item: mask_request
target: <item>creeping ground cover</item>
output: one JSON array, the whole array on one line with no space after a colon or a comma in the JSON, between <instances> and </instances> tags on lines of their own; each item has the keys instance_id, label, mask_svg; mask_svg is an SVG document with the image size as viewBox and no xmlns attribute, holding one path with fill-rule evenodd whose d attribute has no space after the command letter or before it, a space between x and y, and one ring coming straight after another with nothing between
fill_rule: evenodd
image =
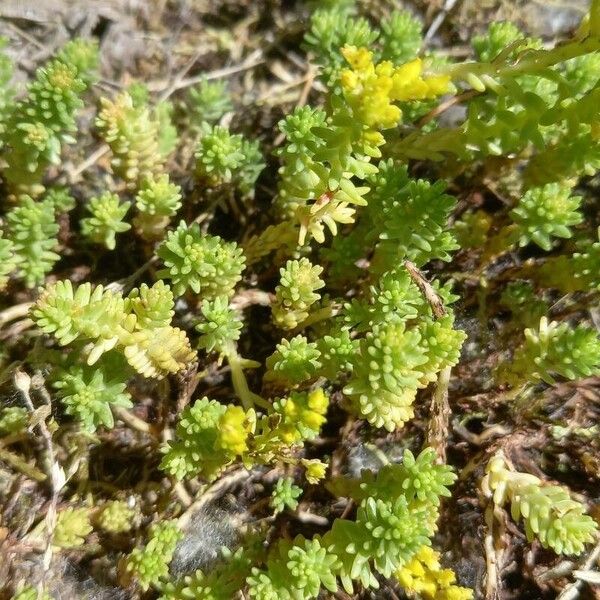
<instances>
[{"instance_id":1,"label":"creeping ground cover","mask_svg":"<svg viewBox=\"0 0 600 600\"><path fill-rule=\"evenodd\" d=\"M447 3L330 0L323 2L154 2L56 13L53 36L47 19L0 8L0 215L0 599L278 600L351 599L491 600L596 597L600 551L600 309L600 0L593 0L566 29L540 35L523 24L500 19L475 26L466 43Z\"/></svg>"}]
</instances>

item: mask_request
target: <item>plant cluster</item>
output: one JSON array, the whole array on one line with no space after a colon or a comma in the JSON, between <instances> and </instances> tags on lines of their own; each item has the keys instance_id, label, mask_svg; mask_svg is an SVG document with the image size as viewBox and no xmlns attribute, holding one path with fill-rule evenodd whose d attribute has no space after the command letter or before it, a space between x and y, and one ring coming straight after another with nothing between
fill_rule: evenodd
<instances>
[{"instance_id":1,"label":"plant cluster","mask_svg":"<svg viewBox=\"0 0 600 600\"><path fill-rule=\"evenodd\" d=\"M597 531L597 525L590 515L585 514L585 506L571 498L567 490L559 486L544 483L536 476L515 471L506 461L501 453L491 459L487 467L487 475L483 485L492 494L493 502L500 506L510 503L510 514L515 521L523 520L528 541L538 538L544 548L552 548L555 552L570 555L577 555L582 553L586 544L594 539Z\"/></svg>"},{"instance_id":2,"label":"plant cluster","mask_svg":"<svg viewBox=\"0 0 600 600\"><path fill-rule=\"evenodd\" d=\"M178 423L175 439L167 444L161 466L167 472L179 479L200 475L209 480L215 479L228 465L239 458L248 468L256 464L267 464L280 460L293 463L301 462L294 457L293 450L300 448L304 442L316 438L324 422L329 400L321 388L311 392L291 393L288 397L275 400L266 414L258 415L254 409L245 409L234 404L225 405L205 397L184 410Z\"/></svg>"},{"instance_id":3,"label":"plant cluster","mask_svg":"<svg viewBox=\"0 0 600 600\"><path fill-rule=\"evenodd\" d=\"M114 349L119 351L133 369L147 377L162 377L167 373L180 371L195 356L184 331L170 325L174 303L170 288L161 281L149 288L146 284L134 289L127 297L100 286L92 287L90 283L83 284L74 289L69 280L58 282L46 288L31 311L37 325L46 333L54 335L59 345L65 346L79 340L88 341L86 365L92 366L106 353ZM105 386L101 384L99 391L103 390Z\"/></svg>"},{"instance_id":4,"label":"plant cluster","mask_svg":"<svg viewBox=\"0 0 600 600\"><path fill-rule=\"evenodd\" d=\"M379 588L376 573L388 577L410 561L423 546L427 546L436 528L440 498L450 494L448 487L456 477L446 465L435 465L435 452L430 449L423 451L416 459L409 450L405 452L403 463L386 465L377 475L367 474L356 490L354 497L359 504L355 520L336 519L328 532L309 540L300 536L292 541L282 540L269 554L264 570L253 568L248 580L250 597L265 600L269 598L301 598L305 600L318 597L321 586L334 593L338 588L338 578L347 593L353 593L355 580L367 587Z\"/></svg>"},{"instance_id":5,"label":"plant cluster","mask_svg":"<svg viewBox=\"0 0 600 600\"><path fill-rule=\"evenodd\" d=\"M177 542L182 537L182 533L177 526L177 522L169 521L164 521L152 527L149 540L143 547L135 548L126 559L125 569L143 590L147 590L152 585L157 585L168 577L168 568L173 556Z\"/></svg>"},{"instance_id":6,"label":"plant cluster","mask_svg":"<svg viewBox=\"0 0 600 600\"><path fill-rule=\"evenodd\" d=\"M516 350L512 362L499 369L499 375L513 385L543 381L550 384L555 383L557 377L573 380L599 374L600 370L600 341L597 331L593 328L582 325L572 327L567 323L550 322L545 316L541 318L537 329L529 328L524 331L525 341Z\"/></svg>"},{"instance_id":7,"label":"plant cluster","mask_svg":"<svg viewBox=\"0 0 600 600\"><path fill-rule=\"evenodd\" d=\"M201 134L198 146L195 154L197 175L211 186L215 187L233 183L237 187L246 195L252 194L257 179L264 166L258 143L249 141L239 134L231 134L227 128L217 125L211 125L204 123L201 129Z\"/></svg>"},{"instance_id":8,"label":"plant cluster","mask_svg":"<svg viewBox=\"0 0 600 600\"><path fill-rule=\"evenodd\" d=\"M34 80L28 85L26 96L12 106L6 106L11 95L9 70L6 66L2 69L4 97L3 106L4 119L2 149L2 156L5 166L2 170L2 178L15 193L25 193L36 196L45 189L41 181L48 166L60 164L62 147L75 141L72 134L77 130L76 114L83 106L82 94L94 79L98 60L98 50L95 43L82 40L76 40L67 44L54 58L36 71Z\"/></svg>"},{"instance_id":9,"label":"plant cluster","mask_svg":"<svg viewBox=\"0 0 600 600\"><path fill-rule=\"evenodd\" d=\"M58 252L60 245L57 235L59 231L58 216L73 208L70 196L64 197L61 191L46 193L41 200L35 200L30 196L22 195L6 214L2 237L0 237L0 253L5 259L0 267L0 288L6 286L11 276L24 281L27 287L32 288L42 283L47 273L49 273L60 258Z\"/></svg>"},{"instance_id":10,"label":"plant cluster","mask_svg":"<svg viewBox=\"0 0 600 600\"><path fill-rule=\"evenodd\" d=\"M163 170L164 159L159 150L159 121L146 105L135 104L130 94L126 92L122 92L113 100L102 98L96 122L99 133L109 146L112 153L111 165L114 172L126 181L129 187L133 189L138 189L146 178L150 178Z\"/></svg>"},{"instance_id":11,"label":"plant cluster","mask_svg":"<svg viewBox=\"0 0 600 600\"><path fill-rule=\"evenodd\" d=\"M101 554L108 578L138 598L231 600L239 595L256 600L303 600L366 593L384 586L412 598L470 600L481 583L449 568L463 550L439 524L442 514L457 525L459 500L443 506L457 477L446 461L446 448L459 439L468 464L458 493L481 488L480 503L469 497L470 520L489 530L505 505L531 540L558 554L578 555L597 539L597 523L567 488L515 470L486 431L477 436L466 425L531 429L543 422L548 455L557 454L557 476L594 465L595 408L581 399L576 424L557 422L571 407L561 396L566 380L574 398L592 398L600 371L600 339L594 322L599 285L600 243L593 215L594 176L600 167L598 104L600 93L600 0L570 39L550 47L508 23L494 23L472 42L473 59L454 61L425 50L420 20L406 11L362 14L352 1L322 2L309 19L303 46L318 69L319 83L278 121L279 137L257 140L230 118L240 106L224 82L193 77L154 96L154 84L126 81L114 95L103 92L91 121L107 161L86 174L62 165L78 129L78 114L98 75L97 44L75 39L38 69L22 95L11 85L13 66L0 45L0 149L3 204L0 225L0 387L8 402L0 410L0 507L8 504L7 530L18 548L43 548L46 563L67 550L86 568ZM15 526L17 497L34 488L49 497L35 505L46 517ZM21 600L55 593L18 583L7 590ZM572 438L584 440L591 449L574 448L579 461L555 448ZM232 536L221 532L229 526L225 504L239 492ZM456 103L466 106L453 125L438 117ZM21 474L3 494L4 466ZM270 148L278 169L268 169L261 148ZM488 566L501 556L485 538ZM200 81L178 99L168 100L181 87ZM528 411L516 400L536 397ZM374 461L353 457L368 449ZM559 397L561 410L544 410Z\"/></svg>"}]
</instances>

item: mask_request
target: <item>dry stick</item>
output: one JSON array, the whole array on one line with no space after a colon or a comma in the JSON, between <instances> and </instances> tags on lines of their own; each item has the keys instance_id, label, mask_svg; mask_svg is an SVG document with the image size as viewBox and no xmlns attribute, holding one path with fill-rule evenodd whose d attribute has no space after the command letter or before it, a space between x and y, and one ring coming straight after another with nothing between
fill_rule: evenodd
<instances>
[{"instance_id":1,"label":"dry stick","mask_svg":"<svg viewBox=\"0 0 600 600\"><path fill-rule=\"evenodd\" d=\"M326 527L330 525L330 520L326 517L322 516L306 511L297 509L295 512L294 517L301 523L314 525L322 527Z\"/></svg>"},{"instance_id":2,"label":"dry stick","mask_svg":"<svg viewBox=\"0 0 600 600\"><path fill-rule=\"evenodd\" d=\"M573 561L569 560L563 560L553 567L548 569L535 579L539 581L544 583L559 578L563 578L572 574L575 568Z\"/></svg>"},{"instance_id":3,"label":"dry stick","mask_svg":"<svg viewBox=\"0 0 600 600\"><path fill-rule=\"evenodd\" d=\"M443 304L443 302L435 290L415 264L405 259L404 265L414 282L419 288L430 305L436 318L441 318L447 314Z\"/></svg>"},{"instance_id":4,"label":"dry stick","mask_svg":"<svg viewBox=\"0 0 600 600\"><path fill-rule=\"evenodd\" d=\"M240 311L252 305L269 306L271 305L275 297L273 293L264 291L259 289L252 288L241 290L231 299L230 305L232 309Z\"/></svg>"},{"instance_id":5,"label":"dry stick","mask_svg":"<svg viewBox=\"0 0 600 600\"><path fill-rule=\"evenodd\" d=\"M146 422L129 411L122 407L114 406L112 408L113 413L127 425L131 428L142 433L148 434L152 434L152 427Z\"/></svg>"},{"instance_id":6,"label":"dry stick","mask_svg":"<svg viewBox=\"0 0 600 600\"><path fill-rule=\"evenodd\" d=\"M446 367L439 372L435 390L431 400L430 417L427 432L427 445L435 449L441 462L446 462L446 445L448 434L448 425L451 412L448 401L448 389L451 373L451 367ZM441 318L447 314L440 297L418 268L411 261L404 261L404 265L412 279L419 288L429 303L436 318Z\"/></svg>"},{"instance_id":7,"label":"dry stick","mask_svg":"<svg viewBox=\"0 0 600 600\"><path fill-rule=\"evenodd\" d=\"M8 28L28 42L35 46L39 49L48 52L48 47L40 42L34 37L30 35L25 31L12 22L7 21Z\"/></svg>"},{"instance_id":8,"label":"dry stick","mask_svg":"<svg viewBox=\"0 0 600 600\"><path fill-rule=\"evenodd\" d=\"M486 579L485 596L486 600L495 600L498 596L498 589L499 577L498 566L502 558L502 550L496 547L497 536L495 534L495 522L502 523L502 515L497 513L497 508L490 498L485 513L485 520L487 528L484 540L484 544L486 559Z\"/></svg>"},{"instance_id":9,"label":"dry stick","mask_svg":"<svg viewBox=\"0 0 600 600\"><path fill-rule=\"evenodd\" d=\"M438 116L455 105L479 95L481 93L473 89L460 94L452 97L436 106L434 108L418 121L417 126L421 128Z\"/></svg>"},{"instance_id":10,"label":"dry stick","mask_svg":"<svg viewBox=\"0 0 600 600\"><path fill-rule=\"evenodd\" d=\"M265 61L262 50L258 49L252 53L240 64L220 69L204 74L181 80L175 87L173 92L199 83L206 80L218 79L224 77L251 69L264 63Z\"/></svg>"},{"instance_id":11,"label":"dry stick","mask_svg":"<svg viewBox=\"0 0 600 600\"><path fill-rule=\"evenodd\" d=\"M52 438L44 419L40 419L36 425L43 439L45 447L45 469L47 473L51 495L48 509L46 513L45 520L47 537L43 560L43 564L45 572L49 570L52 557L52 543L57 517L57 506L60 492L65 482L64 472L56 460ZM30 397L31 383L31 377L26 373L18 369L14 375L14 385L20 391L27 409L33 415L36 410Z\"/></svg>"},{"instance_id":12,"label":"dry stick","mask_svg":"<svg viewBox=\"0 0 600 600\"><path fill-rule=\"evenodd\" d=\"M249 478L251 474L247 469L238 469L220 478L216 483L202 491L197 500L190 504L185 512L179 517L178 522L181 529L185 528L192 516L200 510L204 506L225 493L225 491Z\"/></svg>"},{"instance_id":13,"label":"dry stick","mask_svg":"<svg viewBox=\"0 0 600 600\"><path fill-rule=\"evenodd\" d=\"M128 292L138 278L147 271L150 267L158 262L158 255L154 255L133 273L125 278L112 282L106 286L106 288L119 293L124 293Z\"/></svg>"},{"instance_id":14,"label":"dry stick","mask_svg":"<svg viewBox=\"0 0 600 600\"><path fill-rule=\"evenodd\" d=\"M174 484L173 489L178 498L185 507L188 508L192 505L193 501L190 495L182 482L179 481Z\"/></svg>"},{"instance_id":15,"label":"dry stick","mask_svg":"<svg viewBox=\"0 0 600 600\"><path fill-rule=\"evenodd\" d=\"M20 304L16 304L0 312L0 330L5 325L11 321L15 321L23 317L27 317L29 311L33 305L33 302L23 302ZM0 341L12 335L12 330L16 329L18 333L27 329L33 325L33 320L26 318L19 321L12 326L3 331L0 337Z\"/></svg>"},{"instance_id":16,"label":"dry stick","mask_svg":"<svg viewBox=\"0 0 600 600\"><path fill-rule=\"evenodd\" d=\"M485 523L486 527L484 541L484 545L486 561L485 592L484 596L485 600L498 600L500 594L499 589L501 581L500 574L506 563L506 524L507 516L506 511L494 502L494 494L489 485L489 474L482 479L478 494L481 506L485 504ZM466 475L464 468L460 478Z\"/></svg>"},{"instance_id":17,"label":"dry stick","mask_svg":"<svg viewBox=\"0 0 600 600\"><path fill-rule=\"evenodd\" d=\"M430 417L426 435L427 445L435 449L441 462L446 463L446 445L448 434L448 429L449 419L451 412L448 400L448 389L451 373L451 367L445 367L439 373L434 393L431 400L430 413Z\"/></svg>"},{"instance_id":18,"label":"dry stick","mask_svg":"<svg viewBox=\"0 0 600 600\"><path fill-rule=\"evenodd\" d=\"M194 55L183 68L176 76L173 81L160 95L158 99L159 103L164 101L170 97L175 91L178 85L200 57L204 49L197 51Z\"/></svg>"},{"instance_id":19,"label":"dry stick","mask_svg":"<svg viewBox=\"0 0 600 600\"><path fill-rule=\"evenodd\" d=\"M446 0L443 7L439 13L437 14L429 28L424 37L424 43L428 44L436 33L448 15L454 7L457 4L458 0Z\"/></svg>"},{"instance_id":20,"label":"dry stick","mask_svg":"<svg viewBox=\"0 0 600 600\"><path fill-rule=\"evenodd\" d=\"M296 105L301 106L300 102L308 81L309 85L308 90L312 84L311 78L315 77L309 73L308 73L303 76L290 82L287 82L272 88L266 94L248 102L249 105L256 104L268 103L271 105L279 104L283 95L285 98L285 93L302 84L304 85ZM278 145L276 140L273 144Z\"/></svg>"},{"instance_id":21,"label":"dry stick","mask_svg":"<svg viewBox=\"0 0 600 600\"><path fill-rule=\"evenodd\" d=\"M99 160L111 150L107 144L102 144L76 167L68 172L67 175L70 184L75 183L77 177L95 164Z\"/></svg>"},{"instance_id":22,"label":"dry stick","mask_svg":"<svg viewBox=\"0 0 600 600\"><path fill-rule=\"evenodd\" d=\"M16 320L27 315L30 309L33 304L32 302L26 302L20 304L14 305L0 312L0 328L5 324L11 321Z\"/></svg>"},{"instance_id":23,"label":"dry stick","mask_svg":"<svg viewBox=\"0 0 600 600\"><path fill-rule=\"evenodd\" d=\"M566 586L557 598L557 600L575 600L579 596L583 582L580 578L578 580ZM581 569L575 570L575 575L579 571L589 571L600 558L600 540L596 545L583 564Z\"/></svg>"}]
</instances>

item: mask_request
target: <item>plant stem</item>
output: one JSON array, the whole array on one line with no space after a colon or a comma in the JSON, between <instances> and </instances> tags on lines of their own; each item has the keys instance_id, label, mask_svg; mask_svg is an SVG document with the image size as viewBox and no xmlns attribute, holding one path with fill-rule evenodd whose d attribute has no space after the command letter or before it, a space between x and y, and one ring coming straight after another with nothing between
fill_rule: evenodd
<instances>
[{"instance_id":1,"label":"plant stem","mask_svg":"<svg viewBox=\"0 0 600 600\"><path fill-rule=\"evenodd\" d=\"M466 79L470 74L479 78L483 77L500 78L513 78L518 76L537 72L574 58L600 50L600 38L591 36L581 40L575 40L548 50L544 49L525 51L515 64L502 65L491 62L467 62L451 66L444 72L455 80Z\"/></svg>"},{"instance_id":2,"label":"plant stem","mask_svg":"<svg viewBox=\"0 0 600 600\"><path fill-rule=\"evenodd\" d=\"M368 450L372 452L375 457L380 461L383 466L390 464L390 461L386 454L379 448L375 445L370 443L366 443L365 446Z\"/></svg>"},{"instance_id":3,"label":"plant stem","mask_svg":"<svg viewBox=\"0 0 600 600\"><path fill-rule=\"evenodd\" d=\"M45 524L47 536L43 560L45 574L49 571L53 552L52 543L57 520L57 507L60 493L66 482L65 474L56 457L51 433L44 418L38 421L36 426L42 436L45 447L44 459L51 496L48 508L45 517ZM51 411L51 398L44 386L44 381L41 373L37 373L33 380L25 371L17 370L14 375L14 385L20 392L25 404L32 416L36 411L30 393L31 389L37 389L48 407L48 415Z\"/></svg>"},{"instance_id":4,"label":"plant stem","mask_svg":"<svg viewBox=\"0 0 600 600\"><path fill-rule=\"evenodd\" d=\"M254 393L250 390L243 370L241 358L235 349L227 354L228 361L230 366L233 386L236 393L247 411L257 405L266 409L269 405L263 398Z\"/></svg>"},{"instance_id":5,"label":"plant stem","mask_svg":"<svg viewBox=\"0 0 600 600\"><path fill-rule=\"evenodd\" d=\"M333 305L334 304L330 304L319 309L311 314L301 323L293 330L296 332L304 329L309 326L321 321L328 319L338 313L338 307Z\"/></svg>"},{"instance_id":6,"label":"plant stem","mask_svg":"<svg viewBox=\"0 0 600 600\"><path fill-rule=\"evenodd\" d=\"M38 482L46 482L47 476L35 466L31 465L17 455L4 448L0 447L0 459L12 467L16 469L28 477Z\"/></svg>"},{"instance_id":7,"label":"plant stem","mask_svg":"<svg viewBox=\"0 0 600 600\"><path fill-rule=\"evenodd\" d=\"M30 309L33 304L32 302L24 302L26 303L17 304L6 309L0 312L0 327L6 323L27 316Z\"/></svg>"},{"instance_id":8,"label":"plant stem","mask_svg":"<svg viewBox=\"0 0 600 600\"><path fill-rule=\"evenodd\" d=\"M449 418L451 413L448 401L448 390L451 373L451 367L446 367L439 372L436 386L431 401L430 417L427 432L427 446L433 447L436 451L441 462L446 463L446 448L448 433L448 426Z\"/></svg>"},{"instance_id":9,"label":"plant stem","mask_svg":"<svg viewBox=\"0 0 600 600\"><path fill-rule=\"evenodd\" d=\"M114 414L120 419L127 425L133 429L143 433L147 433L148 434L152 433L152 428L148 423L136 416L132 413L124 408L123 407L113 406L112 409Z\"/></svg>"}]
</instances>

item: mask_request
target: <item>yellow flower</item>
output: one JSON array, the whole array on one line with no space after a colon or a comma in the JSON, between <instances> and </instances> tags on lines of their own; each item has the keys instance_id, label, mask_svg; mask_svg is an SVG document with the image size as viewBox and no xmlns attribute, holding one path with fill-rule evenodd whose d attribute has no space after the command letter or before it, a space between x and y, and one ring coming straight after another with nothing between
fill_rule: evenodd
<instances>
[{"instance_id":1,"label":"yellow flower","mask_svg":"<svg viewBox=\"0 0 600 600\"><path fill-rule=\"evenodd\" d=\"M302 436L298 431L293 425L282 425L278 430L278 434L281 439L285 444L290 445L294 444L300 441Z\"/></svg>"},{"instance_id":2,"label":"yellow flower","mask_svg":"<svg viewBox=\"0 0 600 600\"><path fill-rule=\"evenodd\" d=\"M456 580L454 572L450 569L442 569L439 560L440 554L428 546L422 546L413 557L396 572L396 579L405 590L418 594L426 600L472 600L473 596L472 590L454 585Z\"/></svg>"},{"instance_id":3,"label":"yellow flower","mask_svg":"<svg viewBox=\"0 0 600 600\"><path fill-rule=\"evenodd\" d=\"M427 78L426 82L429 89L429 97L435 97L440 96L449 92L450 88L450 76L441 74L439 75L433 75Z\"/></svg>"},{"instance_id":4,"label":"yellow flower","mask_svg":"<svg viewBox=\"0 0 600 600\"><path fill-rule=\"evenodd\" d=\"M347 101L357 119L369 128L384 129L394 127L401 121L402 111L392 102L419 100L434 98L447 92L449 88L450 78L446 75L437 75L424 78L422 74L423 63L420 58L397 67L387 60L374 65L372 53L365 48L357 48L353 46L346 46L341 50L351 68L342 71L340 81Z\"/></svg>"},{"instance_id":5,"label":"yellow flower","mask_svg":"<svg viewBox=\"0 0 600 600\"><path fill-rule=\"evenodd\" d=\"M325 417L313 411L305 410L302 415L302 423L312 430L317 431L319 430L325 421Z\"/></svg>"},{"instance_id":6,"label":"yellow flower","mask_svg":"<svg viewBox=\"0 0 600 600\"><path fill-rule=\"evenodd\" d=\"M325 421L325 416L328 406L328 398L320 388L306 394L294 394L282 401L284 421L279 428L280 432L280 437L287 443L292 443L303 439L302 426L311 430L317 433Z\"/></svg>"},{"instance_id":7,"label":"yellow flower","mask_svg":"<svg viewBox=\"0 0 600 600\"><path fill-rule=\"evenodd\" d=\"M342 53L354 71L367 71L374 68L372 59L373 55L366 47L357 48L354 46L346 46L342 49Z\"/></svg>"},{"instance_id":8,"label":"yellow flower","mask_svg":"<svg viewBox=\"0 0 600 600\"><path fill-rule=\"evenodd\" d=\"M298 417L299 407L291 398L287 398L285 402L283 411L286 417L290 420L296 419Z\"/></svg>"},{"instance_id":9,"label":"yellow flower","mask_svg":"<svg viewBox=\"0 0 600 600\"><path fill-rule=\"evenodd\" d=\"M317 459L302 459L301 462L306 469L305 476L308 482L312 484L316 484L325 477L327 467L327 463L325 463Z\"/></svg>"},{"instance_id":10,"label":"yellow flower","mask_svg":"<svg viewBox=\"0 0 600 600\"><path fill-rule=\"evenodd\" d=\"M393 81L393 86L391 95L393 100L403 101L418 100L432 98L447 92L449 88L450 78L446 75L438 75L425 78L422 77L422 60L417 58L410 62L396 68L392 77Z\"/></svg>"},{"instance_id":11,"label":"yellow flower","mask_svg":"<svg viewBox=\"0 0 600 600\"><path fill-rule=\"evenodd\" d=\"M463 587L457 586L453 586L443 591L443 594L438 593L438 596L436 596L436 600L473 600L473 593L471 589Z\"/></svg>"},{"instance_id":12,"label":"yellow flower","mask_svg":"<svg viewBox=\"0 0 600 600\"><path fill-rule=\"evenodd\" d=\"M229 405L219 421L219 431L218 445L224 450L232 454L241 454L247 450L247 439L250 432L250 424L246 412L239 406Z\"/></svg>"},{"instance_id":13,"label":"yellow flower","mask_svg":"<svg viewBox=\"0 0 600 600\"><path fill-rule=\"evenodd\" d=\"M317 389L312 391L308 395L308 404L309 408L318 413L322 415L326 413L329 403L329 399L321 387Z\"/></svg>"},{"instance_id":14,"label":"yellow flower","mask_svg":"<svg viewBox=\"0 0 600 600\"><path fill-rule=\"evenodd\" d=\"M328 408L329 400L321 388L320 388L309 393L307 399L308 409L303 409L301 417L302 423L311 429L317 431L319 430L325 421L325 414Z\"/></svg>"}]
</instances>

